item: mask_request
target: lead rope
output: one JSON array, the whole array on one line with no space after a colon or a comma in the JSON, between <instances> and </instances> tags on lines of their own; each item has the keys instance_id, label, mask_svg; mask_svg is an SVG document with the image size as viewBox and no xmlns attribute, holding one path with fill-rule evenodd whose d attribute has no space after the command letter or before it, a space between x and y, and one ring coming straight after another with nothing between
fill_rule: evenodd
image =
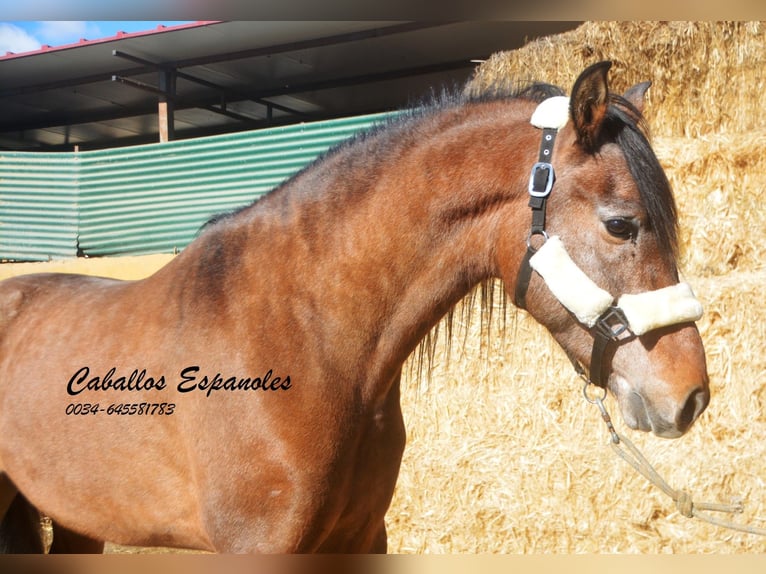
<instances>
[{"instance_id":1,"label":"lead rope","mask_svg":"<svg viewBox=\"0 0 766 574\"><path fill-rule=\"evenodd\" d=\"M694 502L690 494L684 491L674 489L668 484L631 441L616 431L603 401L606 396L606 389L601 389L601 395L591 396L588 391L592 384L586 378L581 375L585 382L583 393L586 401L597 406L610 434L610 446L615 453L653 484L674 500L679 513L688 518L697 518L717 526L755 535L766 536L766 528L762 528L734 523L711 516L705 512L741 513L745 510L743 504L739 502L733 505Z\"/></svg>"}]
</instances>

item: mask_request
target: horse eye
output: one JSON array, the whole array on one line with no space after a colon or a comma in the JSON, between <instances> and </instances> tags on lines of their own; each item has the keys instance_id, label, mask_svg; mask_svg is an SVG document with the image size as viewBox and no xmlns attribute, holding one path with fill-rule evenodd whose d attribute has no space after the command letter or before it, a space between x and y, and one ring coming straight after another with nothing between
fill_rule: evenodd
<instances>
[{"instance_id":1,"label":"horse eye","mask_svg":"<svg viewBox=\"0 0 766 574\"><path fill-rule=\"evenodd\" d=\"M628 219L620 218L613 218L604 222L607 231L614 237L625 240L634 239L636 234L636 229L634 223Z\"/></svg>"}]
</instances>

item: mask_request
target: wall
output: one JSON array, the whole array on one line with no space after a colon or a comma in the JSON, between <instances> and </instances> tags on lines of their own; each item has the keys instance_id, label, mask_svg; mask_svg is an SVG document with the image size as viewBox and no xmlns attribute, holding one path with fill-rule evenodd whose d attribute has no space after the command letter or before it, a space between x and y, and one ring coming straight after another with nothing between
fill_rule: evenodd
<instances>
[{"instance_id":1,"label":"wall","mask_svg":"<svg viewBox=\"0 0 766 574\"><path fill-rule=\"evenodd\" d=\"M159 144L75 153L0 152L0 260L36 261L77 256L128 255L170 252L183 249L196 235L201 225L213 215L250 203L295 173L333 145L385 118L387 113L310 123Z\"/></svg>"}]
</instances>

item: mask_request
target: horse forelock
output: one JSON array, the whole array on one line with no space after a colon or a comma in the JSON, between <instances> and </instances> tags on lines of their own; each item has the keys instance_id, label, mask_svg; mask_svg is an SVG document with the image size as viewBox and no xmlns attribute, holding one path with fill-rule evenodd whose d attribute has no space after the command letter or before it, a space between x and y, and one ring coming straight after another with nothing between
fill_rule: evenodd
<instances>
[{"instance_id":1,"label":"horse forelock","mask_svg":"<svg viewBox=\"0 0 766 574\"><path fill-rule=\"evenodd\" d=\"M642 115L630 102L619 96L611 95L606 121L606 129L622 151L629 170L636 184L642 204L646 210L649 225L656 235L660 249L674 260L678 250L678 214L671 186L663 169L650 144L648 127Z\"/></svg>"}]
</instances>

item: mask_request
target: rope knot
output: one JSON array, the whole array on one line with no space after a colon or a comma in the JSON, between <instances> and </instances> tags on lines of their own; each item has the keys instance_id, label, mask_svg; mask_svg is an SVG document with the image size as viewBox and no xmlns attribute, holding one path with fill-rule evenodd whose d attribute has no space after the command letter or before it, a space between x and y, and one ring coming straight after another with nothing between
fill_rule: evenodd
<instances>
[{"instance_id":1,"label":"rope knot","mask_svg":"<svg viewBox=\"0 0 766 574\"><path fill-rule=\"evenodd\" d=\"M693 501L691 497L688 493L684 491L680 491L676 500L676 504L677 508L682 515L688 518L692 518L694 515L694 505Z\"/></svg>"}]
</instances>

